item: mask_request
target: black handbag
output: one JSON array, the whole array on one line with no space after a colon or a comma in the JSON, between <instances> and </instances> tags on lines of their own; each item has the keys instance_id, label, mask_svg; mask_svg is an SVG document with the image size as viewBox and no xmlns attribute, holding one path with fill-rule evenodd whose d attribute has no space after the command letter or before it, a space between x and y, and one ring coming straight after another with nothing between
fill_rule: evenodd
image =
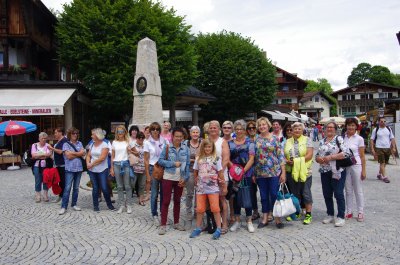
<instances>
[{"instance_id":1,"label":"black handbag","mask_svg":"<svg viewBox=\"0 0 400 265\"><path fill-rule=\"evenodd\" d=\"M245 178L242 179L241 185L238 191L238 199L240 204L242 208L252 208L251 190L251 186L249 185L245 185Z\"/></svg>"},{"instance_id":2,"label":"black handbag","mask_svg":"<svg viewBox=\"0 0 400 265\"><path fill-rule=\"evenodd\" d=\"M343 159L336 160L336 169L348 167L353 165L356 164L356 160L354 156L353 152L349 147L350 152L350 156L346 157ZM343 151L342 150L339 142L336 136L336 143L339 148L339 153Z\"/></svg>"},{"instance_id":3,"label":"black handbag","mask_svg":"<svg viewBox=\"0 0 400 265\"><path fill-rule=\"evenodd\" d=\"M84 172L86 172L88 170L87 167L86 160L84 158L80 157L82 165L83 171ZM67 141L68 144L73 148L75 152L79 152L78 151L76 148L71 142Z\"/></svg>"}]
</instances>

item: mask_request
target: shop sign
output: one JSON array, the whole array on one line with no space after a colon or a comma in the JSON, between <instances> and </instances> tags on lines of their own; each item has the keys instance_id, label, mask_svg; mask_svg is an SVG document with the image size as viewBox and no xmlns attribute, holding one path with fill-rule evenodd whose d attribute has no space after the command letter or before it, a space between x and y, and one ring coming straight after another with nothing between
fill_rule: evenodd
<instances>
[{"instance_id":1,"label":"shop sign","mask_svg":"<svg viewBox=\"0 0 400 265\"><path fill-rule=\"evenodd\" d=\"M0 107L0 116L35 116L54 115L63 115L63 107Z\"/></svg>"}]
</instances>

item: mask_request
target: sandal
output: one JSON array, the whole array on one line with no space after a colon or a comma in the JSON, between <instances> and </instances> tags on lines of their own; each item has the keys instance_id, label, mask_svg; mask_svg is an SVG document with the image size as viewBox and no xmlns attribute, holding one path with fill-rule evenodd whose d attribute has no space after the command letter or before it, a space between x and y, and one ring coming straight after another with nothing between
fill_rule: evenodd
<instances>
[{"instance_id":1,"label":"sandal","mask_svg":"<svg viewBox=\"0 0 400 265\"><path fill-rule=\"evenodd\" d=\"M221 228L221 234L226 234L228 232L228 228Z\"/></svg>"},{"instance_id":2,"label":"sandal","mask_svg":"<svg viewBox=\"0 0 400 265\"><path fill-rule=\"evenodd\" d=\"M259 219L260 218L260 214L259 213L255 213L252 215L252 219L253 221Z\"/></svg>"},{"instance_id":3,"label":"sandal","mask_svg":"<svg viewBox=\"0 0 400 265\"><path fill-rule=\"evenodd\" d=\"M267 222L272 222L274 219L274 217L272 216L268 216L267 218Z\"/></svg>"},{"instance_id":4,"label":"sandal","mask_svg":"<svg viewBox=\"0 0 400 265\"><path fill-rule=\"evenodd\" d=\"M144 206L146 205L143 201L139 201L139 205Z\"/></svg>"}]
</instances>

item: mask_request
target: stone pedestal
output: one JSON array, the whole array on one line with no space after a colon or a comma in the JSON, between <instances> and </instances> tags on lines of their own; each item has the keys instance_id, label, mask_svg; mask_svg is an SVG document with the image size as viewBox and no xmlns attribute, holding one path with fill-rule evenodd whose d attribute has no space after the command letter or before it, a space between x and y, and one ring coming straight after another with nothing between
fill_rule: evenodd
<instances>
[{"instance_id":1,"label":"stone pedestal","mask_svg":"<svg viewBox=\"0 0 400 265\"><path fill-rule=\"evenodd\" d=\"M140 129L146 126L153 122L158 122L162 124L163 117L162 112L162 98L161 83L159 74L157 56L156 43L147 37L138 42L136 69L133 87L133 95L134 99L133 106L132 124L138 125Z\"/></svg>"}]
</instances>

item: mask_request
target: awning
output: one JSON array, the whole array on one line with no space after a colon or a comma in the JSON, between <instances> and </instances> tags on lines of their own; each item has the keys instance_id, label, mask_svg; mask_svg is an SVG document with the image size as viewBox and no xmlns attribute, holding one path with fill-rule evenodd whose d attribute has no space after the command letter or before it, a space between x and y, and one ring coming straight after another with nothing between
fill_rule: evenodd
<instances>
[{"instance_id":1,"label":"awning","mask_svg":"<svg viewBox=\"0 0 400 265\"><path fill-rule=\"evenodd\" d=\"M1 89L0 102L0 116L28 116L51 115L63 115L64 109L64 105L75 91L75 89Z\"/></svg>"},{"instance_id":2,"label":"awning","mask_svg":"<svg viewBox=\"0 0 400 265\"><path fill-rule=\"evenodd\" d=\"M283 113L277 110L274 112L276 112L281 115L282 115L287 118L288 121L292 121L295 122L299 121L299 118L293 116L287 113Z\"/></svg>"},{"instance_id":3,"label":"awning","mask_svg":"<svg viewBox=\"0 0 400 265\"><path fill-rule=\"evenodd\" d=\"M266 114L270 115L272 120L286 120L286 117L282 115L277 113L277 112L265 110L262 110L260 111Z\"/></svg>"},{"instance_id":4,"label":"awning","mask_svg":"<svg viewBox=\"0 0 400 265\"><path fill-rule=\"evenodd\" d=\"M175 111L176 121L192 121L192 113L191 111L177 110ZM163 120L165 121L169 121L169 110L163 110Z\"/></svg>"}]
</instances>

